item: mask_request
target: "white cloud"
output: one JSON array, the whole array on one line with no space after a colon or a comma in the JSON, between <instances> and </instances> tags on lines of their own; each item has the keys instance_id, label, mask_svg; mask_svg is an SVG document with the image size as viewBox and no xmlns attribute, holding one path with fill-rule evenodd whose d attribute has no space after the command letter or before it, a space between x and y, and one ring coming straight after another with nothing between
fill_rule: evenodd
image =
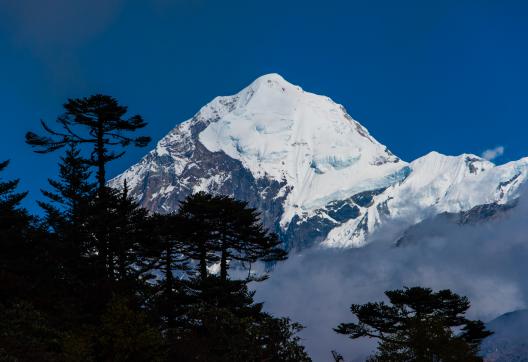
<instances>
[{"instance_id":1,"label":"white cloud","mask_svg":"<svg viewBox=\"0 0 528 362\"><path fill-rule=\"evenodd\" d=\"M494 147L496 148L486 150L482 153L482 157L487 160L492 161L498 157L502 156L504 153L505 148L502 146L501 146Z\"/></svg>"},{"instance_id":2,"label":"white cloud","mask_svg":"<svg viewBox=\"0 0 528 362\"><path fill-rule=\"evenodd\" d=\"M277 316L288 316L306 326L301 335L303 342L314 361L331 360L330 350L337 350L344 356L346 361L363 361L376 347L377 341L365 339L351 340L332 331L340 322L350 322L355 319L349 309L351 304L385 300L383 292L405 286L424 286L436 290L448 288L469 298L472 306L468 317L489 321L504 313L525 308L528 304L528 243L526 237L526 215L528 211L528 199L522 197L515 208L495 219L482 223L461 226L447 219L432 220L430 227L407 244L395 248L392 238L386 238L384 230L380 229L376 240L361 249L333 249L313 248L298 254L292 254L288 260L277 265L269 280L255 286L257 301L264 301L264 309Z\"/></svg>"}]
</instances>

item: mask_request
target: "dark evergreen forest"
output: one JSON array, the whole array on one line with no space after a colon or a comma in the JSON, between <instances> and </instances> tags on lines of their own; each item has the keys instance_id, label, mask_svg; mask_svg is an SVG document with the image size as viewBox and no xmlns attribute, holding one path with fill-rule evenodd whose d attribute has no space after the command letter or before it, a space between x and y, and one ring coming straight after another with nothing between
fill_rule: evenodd
<instances>
[{"instance_id":1,"label":"dark evergreen forest","mask_svg":"<svg viewBox=\"0 0 528 362\"><path fill-rule=\"evenodd\" d=\"M33 215L20 205L27 193L18 190L18 180L0 180L0 361L310 361L298 334L304 327L285 316L275 316L264 312L263 303L255 302L250 283L265 283L270 275L254 272L256 263L271 268L287 259L278 236L263 228L257 211L241 201L225 196L196 193L182 201L177 213L153 214L142 208L128 194L126 182L119 190L107 187L108 164L123 155L127 147L146 147L150 137L138 134L147 124L140 115L128 115L128 109L111 96L96 95L85 98L68 100L55 124L41 123L41 131L26 133L26 143L37 153L60 153L57 175L42 192L39 215ZM449 291L438 291L417 287L386 292L391 304L375 303L351 306L356 322L337 325L336 332L353 338L370 337L381 341L372 361L479 361L478 346L489 333L481 322L463 317L470 305L468 300ZM343 360L339 353L329 351L329 359ZM0 162L0 172L9 166L9 161Z\"/></svg>"}]
</instances>

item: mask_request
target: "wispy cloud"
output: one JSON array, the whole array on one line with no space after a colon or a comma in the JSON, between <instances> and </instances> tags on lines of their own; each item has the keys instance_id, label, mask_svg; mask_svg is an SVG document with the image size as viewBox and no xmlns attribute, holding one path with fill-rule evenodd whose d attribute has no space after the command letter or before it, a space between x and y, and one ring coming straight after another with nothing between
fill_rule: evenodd
<instances>
[{"instance_id":1,"label":"wispy cloud","mask_svg":"<svg viewBox=\"0 0 528 362\"><path fill-rule=\"evenodd\" d=\"M485 150L482 154L482 157L487 160L492 161L497 158L503 155L505 150L506 149L502 146L497 146L497 147L490 149Z\"/></svg>"},{"instance_id":2,"label":"wispy cloud","mask_svg":"<svg viewBox=\"0 0 528 362\"><path fill-rule=\"evenodd\" d=\"M341 351L347 361L364 361L377 344L371 340L353 341L332 331L339 323L355 320L349 310L350 304L384 300L383 292L389 289L419 285L437 289L449 288L462 295L468 296L471 301L470 317L488 321L506 312L524 308L528 299L528 281L525 277L528 272L528 244L526 240L526 213L528 209L528 199L521 198L518 206L510 212L492 221L476 225L454 225L447 220L441 219L433 222L439 224L431 227L431 235L425 234L413 243L399 247L394 247L392 234L381 231L376 240L364 248L343 250L323 249L314 249L293 256L285 262L278 265L271 275L271 279L256 286L258 299L265 301L264 308L274 314L288 316L308 327L302 332L303 341L315 361L329 360L331 349Z\"/></svg>"}]
</instances>

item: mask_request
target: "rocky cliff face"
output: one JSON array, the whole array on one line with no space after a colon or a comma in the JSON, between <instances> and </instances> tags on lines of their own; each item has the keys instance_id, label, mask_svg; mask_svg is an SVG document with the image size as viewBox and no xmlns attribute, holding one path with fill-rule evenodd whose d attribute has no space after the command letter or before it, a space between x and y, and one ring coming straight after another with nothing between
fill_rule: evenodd
<instances>
[{"instance_id":1,"label":"rocky cliff face","mask_svg":"<svg viewBox=\"0 0 528 362\"><path fill-rule=\"evenodd\" d=\"M498 166L474 155L446 156L433 152L411 163L402 161L372 137L364 127L349 116L344 108L326 97L303 91L300 87L290 84L276 73L260 77L236 95L216 98L200 110L193 118L178 125L166 136L138 163L109 182L111 186L120 187L126 179L131 193L144 207L157 212L177 211L179 201L194 192L203 191L233 196L260 210L266 227L280 234L289 249L300 249L316 244L332 247L356 247L366 244L372 232L393 221L402 230L438 214L466 212L482 205L507 205L518 197L519 189L527 177L528 158Z\"/></svg>"}]
</instances>

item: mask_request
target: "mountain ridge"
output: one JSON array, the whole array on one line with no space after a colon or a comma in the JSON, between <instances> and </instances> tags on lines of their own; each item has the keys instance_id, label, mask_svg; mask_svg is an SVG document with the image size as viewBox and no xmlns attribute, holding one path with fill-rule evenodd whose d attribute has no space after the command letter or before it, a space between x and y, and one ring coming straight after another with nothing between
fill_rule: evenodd
<instances>
[{"instance_id":1,"label":"mountain ridge","mask_svg":"<svg viewBox=\"0 0 528 362\"><path fill-rule=\"evenodd\" d=\"M524 309L506 313L487 323L487 328L495 333L484 340L481 346L482 353L485 362L514 362L528 361L528 310Z\"/></svg>"},{"instance_id":2,"label":"mountain ridge","mask_svg":"<svg viewBox=\"0 0 528 362\"><path fill-rule=\"evenodd\" d=\"M178 202L190 193L201 191L226 194L244 200L261 211L265 225L280 235L289 249L299 249L318 244L335 247L361 246L367 242L370 234L388 222L397 221L403 229L441 212L461 212L483 204L506 204L518 197L519 187L527 178L528 158L498 166L475 155L444 156L434 151L410 163L403 161L374 139L365 127L348 115L344 107L326 97L307 92L276 74L261 76L235 95L214 98L190 119L178 125L157 143L156 147L136 164L109 182L111 186L120 187L126 178L132 196L151 211L168 212L177 210Z\"/></svg>"}]
</instances>

